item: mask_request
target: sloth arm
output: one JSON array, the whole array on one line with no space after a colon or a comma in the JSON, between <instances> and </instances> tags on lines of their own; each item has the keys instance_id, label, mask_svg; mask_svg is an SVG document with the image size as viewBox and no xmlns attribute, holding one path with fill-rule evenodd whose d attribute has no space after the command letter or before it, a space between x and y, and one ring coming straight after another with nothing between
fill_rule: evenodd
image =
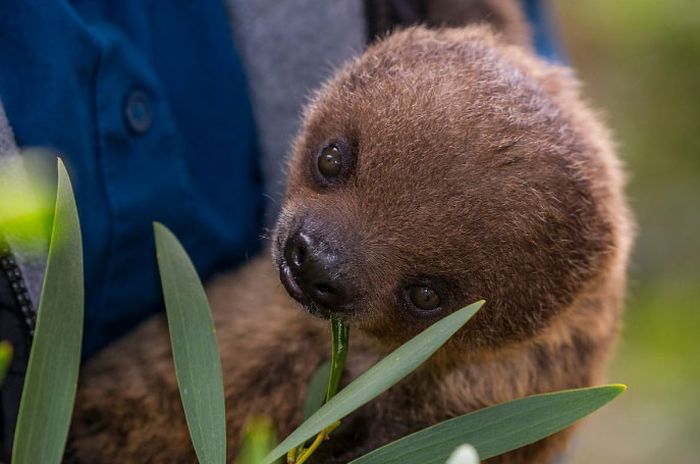
<instances>
[{"instance_id":1,"label":"sloth arm","mask_svg":"<svg viewBox=\"0 0 700 464\"><path fill-rule=\"evenodd\" d=\"M272 419L279 436L284 436L301 422L301 411L308 383L315 369L329 356L330 344L327 322L315 319L295 306L281 288L268 256L256 259L238 271L217 278L206 287L215 322L224 378L229 456L235 455L249 417L266 416ZM158 463L195 462L178 391L165 315L154 317L89 361L82 369L68 449L80 463L145 462Z\"/></svg>"},{"instance_id":2,"label":"sloth arm","mask_svg":"<svg viewBox=\"0 0 700 464\"><path fill-rule=\"evenodd\" d=\"M615 331L601 317L609 312L599 299L586 300L540 338L496 355L474 357L447 369L437 361L427 365L343 421L345 426L335 432L332 439L321 447L312 462L344 463L382 445L440 421L488 406L531 394L589 385L599 381L601 360ZM229 456L235 456L248 418L255 416L270 416L281 439L301 423L301 408L312 373L330 354L327 322L310 317L295 306L281 288L268 258L258 258L240 270L215 280L207 289L215 320L225 386ZM146 322L140 328L104 351L86 365L81 376L70 443L80 463L142 462L163 463L193 462L194 458L175 379L165 317L161 315ZM493 464L544 462L563 448L564 434L489 461ZM347 380L356 377L381 357L370 341L357 331L352 333Z\"/></svg>"}]
</instances>

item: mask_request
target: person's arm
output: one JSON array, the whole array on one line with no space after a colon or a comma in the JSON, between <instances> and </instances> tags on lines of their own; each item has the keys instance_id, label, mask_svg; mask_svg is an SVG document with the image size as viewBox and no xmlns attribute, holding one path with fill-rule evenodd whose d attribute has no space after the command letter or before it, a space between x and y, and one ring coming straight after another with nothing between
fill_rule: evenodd
<instances>
[{"instance_id":1,"label":"person's arm","mask_svg":"<svg viewBox=\"0 0 700 464\"><path fill-rule=\"evenodd\" d=\"M510 42L518 45L530 47L532 43L530 29L526 16L523 2L518 0L367 0L368 26L370 38L381 37L395 27L421 23L433 27L458 27L470 24L487 24L500 33Z\"/></svg>"},{"instance_id":2,"label":"person's arm","mask_svg":"<svg viewBox=\"0 0 700 464\"><path fill-rule=\"evenodd\" d=\"M489 25L511 43L533 49L542 57L555 62L565 61L565 55L559 43L550 5L548 0L365 0L369 41L383 36L396 27L405 27L414 24L425 24L431 27L458 27L467 25L484 23Z\"/></svg>"}]
</instances>

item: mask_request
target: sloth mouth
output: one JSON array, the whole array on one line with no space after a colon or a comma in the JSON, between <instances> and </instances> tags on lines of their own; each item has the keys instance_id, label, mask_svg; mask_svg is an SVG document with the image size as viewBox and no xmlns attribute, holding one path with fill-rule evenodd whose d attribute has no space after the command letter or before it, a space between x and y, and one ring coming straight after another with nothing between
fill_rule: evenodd
<instances>
[{"instance_id":1,"label":"sloth mouth","mask_svg":"<svg viewBox=\"0 0 700 464\"><path fill-rule=\"evenodd\" d=\"M288 294L295 300L302 305L307 312L314 316L325 319L329 319L331 314L330 310L317 304L307 296L293 275L290 267L284 258L281 258L279 266L279 272L280 280Z\"/></svg>"}]
</instances>

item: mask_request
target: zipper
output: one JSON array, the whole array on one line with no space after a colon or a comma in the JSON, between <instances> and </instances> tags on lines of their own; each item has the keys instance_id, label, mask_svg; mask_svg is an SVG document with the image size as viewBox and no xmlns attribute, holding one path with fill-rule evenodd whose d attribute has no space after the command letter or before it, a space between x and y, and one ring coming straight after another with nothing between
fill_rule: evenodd
<instances>
[{"instance_id":1,"label":"zipper","mask_svg":"<svg viewBox=\"0 0 700 464\"><path fill-rule=\"evenodd\" d=\"M36 322L36 313L33 308L30 296L22 275L20 268L14 255L2 236L0 236L0 272L5 272L13 294L20 310L21 315L21 319L29 336L27 342L27 353L30 351L35 330ZM72 432L69 432L67 439L63 457L62 464L80 464L75 454ZM2 414L0 414L0 427L3 421ZM2 412L2 405L0 402L0 412ZM14 419L10 417L10 425ZM4 464L1 460L0 464Z\"/></svg>"},{"instance_id":2,"label":"zipper","mask_svg":"<svg viewBox=\"0 0 700 464\"><path fill-rule=\"evenodd\" d=\"M30 341L33 336L36 324L36 314L33 308L30 296L17 261L15 257L7 244L0 241L0 267L5 273L10 284L11 289L20 310L22 322L24 323L26 329L30 336Z\"/></svg>"},{"instance_id":3,"label":"zipper","mask_svg":"<svg viewBox=\"0 0 700 464\"><path fill-rule=\"evenodd\" d=\"M13 318L19 323L20 339L24 341L26 354L30 350L35 329L36 321L36 316L23 275L15 257L4 238L0 234L0 276L8 282L11 294L10 299L14 296L14 301L9 301L9 310ZM0 398L0 428L4 434L0 439L0 463L4 462L3 458L11 451L11 443L6 443L5 436L6 431L15 427L15 418L12 412L20 400L19 392L13 387ZM18 367L11 368L8 374L21 379L23 375L21 371L26 368L26 359L18 359L11 364Z\"/></svg>"}]
</instances>

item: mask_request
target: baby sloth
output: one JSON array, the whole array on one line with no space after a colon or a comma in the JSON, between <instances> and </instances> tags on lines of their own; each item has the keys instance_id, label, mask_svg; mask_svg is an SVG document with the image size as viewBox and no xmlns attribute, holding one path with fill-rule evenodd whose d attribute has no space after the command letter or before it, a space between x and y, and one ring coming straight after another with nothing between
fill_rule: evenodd
<instances>
[{"instance_id":1,"label":"baby sloth","mask_svg":"<svg viewBox=\"0 0 700 464\"><path fill-rule=\"evenodd\" d=\"M382 357L442 317L476 300L487 300L480 312L424 365L393 388L349 417L312 459L316 462L346 462L394 439L449 418L526 395L597 384L618 329L623 300L627 259L632 235L630 218L622 191L623 178L606 130L578 96L578 84L567 69L547 64L522 49L502 43L485 27L432 30L416 27L393 34L346 66L320 90L309 107L291 159L288 190L272 245L273 261L264 255L233 274L220 277L208 286L223 364L227 409L229 456L235 456L246 420L255 415L271 416L279 435L285 436L301 422L301 407L310 376L329 355L328 315L339 317L352 326L346 381L350 381ZM80 463L146 462L155 463L193 462L193 455L177 390L164 318L158 316L90 362L83 374L72 433L72 447ZM492 460L488 463L548 463L564 450L569 432L564 432Z\"/></svg>"}]
</instances>

